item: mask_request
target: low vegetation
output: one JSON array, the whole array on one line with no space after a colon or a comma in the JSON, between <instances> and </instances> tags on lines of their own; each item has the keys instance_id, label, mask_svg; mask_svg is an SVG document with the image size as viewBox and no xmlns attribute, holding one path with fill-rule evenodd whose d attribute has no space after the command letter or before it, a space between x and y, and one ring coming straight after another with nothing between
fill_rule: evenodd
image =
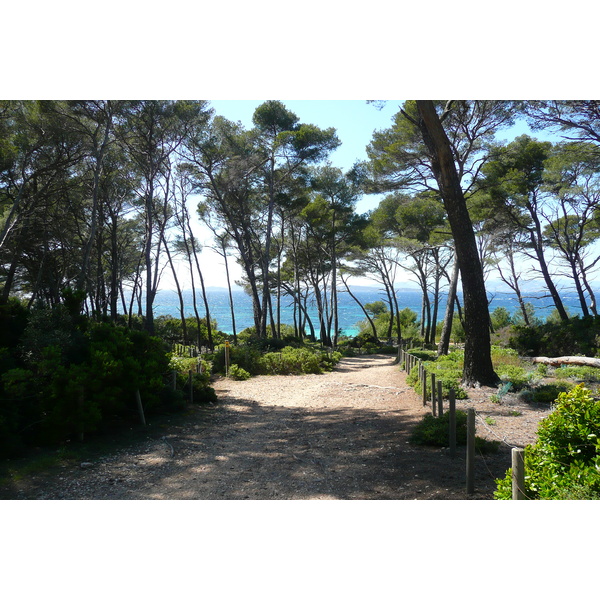
<instances>
[{"instance_id":1,"label":"low vegetation","mask_svg":"<svg viewBox=\"0 0 600 600\"><path fill-rule=\"evenodd\" d=\"M525 496L530 499L600 499L600 402L593 397L590 390L580 384L569 391L560 393L554 403L554 410L538 425L538 442L525 448ZM511 468L505 477L497 481L496 499L508 499L512 497Z\"/></svg>"},{"instance_id":2,"label":"low vegetation","mask_svg":"<svg viewBox=\"0 0 600 600\"><path fill-rule=\"evenodd\" d=\"M417 425L411 434L410 440L412 444L441 447L448 447L449 443L449 420L450 414L447 412L440 416L434 416L430 414L424 415L423 419ZM467 442L467 412L460 410L455 411L456 419L456 444L463 447ZM499 443L494 441L489 441L476 436L475 441L475 449L482 453L496 452L497 450Z\"/></svg>"},{"instance_id":3,"label":"low vegetation","mask_svg":"<svg viewBox=\"0 0 600 600\"><path fill-rule=\"evenodd\" d=\"M38 307L27 309L15 299L0 307L0 457L18 457L37 447L58 448L70 441L88 441L99 435L141 424L140 401L145 418L184 410L191 398L196 403L218 401L210 380L212 375L225 375L225 342L231 337L219 331L213 322L212 340L218 343L214 352L199 353L200 348L208 343L206 323L187 319L185 333L182 320L160 316L155 322L157 335L151 337L144 329L143 319L133 319L130 325L94 320L81 314L77 302L59 304L52 308ZM250 330L239 334L240 345L230 347L229 377L241 380L257 375L322 373L331 370L343 355L339 352L324 349L319 345L287 336L283 339L257 339ZM187 333L197 344L183 344Z\"/></svg>"}]
</instances>

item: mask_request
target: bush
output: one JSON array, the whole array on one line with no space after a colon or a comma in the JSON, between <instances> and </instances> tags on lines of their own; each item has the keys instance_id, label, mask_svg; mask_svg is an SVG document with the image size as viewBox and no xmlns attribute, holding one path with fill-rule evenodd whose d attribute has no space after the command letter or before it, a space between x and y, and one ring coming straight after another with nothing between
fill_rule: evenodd
<instances>
[{"instance_id":1,"label":"bush","mask_svg":"<svg viewBox=\"0 0 600 600\"><path fill-rule=\"evenodd\" d=\"M590 391L580 384L567 393L561 393L556 400L555 409L550 415L540 422L538 429L538 442L525 448L525 495L531 499L599 498L600 492L600 403L593 398ZM511 468L505 477L496 481L497 489L494 495L495 499L510 499L512 495Z\"/></svg>"},{"instance_id":2,"label":"bush","mask_svg":"<svg viewBox=\"0 0 600 600\"><path fill-rule=\"evenodd\" d=\"M513 328L513 334L510 338L509 345L516 350L523 356L547 356L552 357L568 355L574 355L597 356L600 350L599 342L600 322L600 317L583 317L575 316L567 321L549 322L533 327L518 326Z\"/></svg>"},{"instance_id":3,"label":"bush","mask_svg":"<svg viewBox=\"0 0 600 600\"><path fill-rule=\"evenodd\" d=\"M531 377L528 371L527 371L522 367L511 365L499 365L495 366L496 372L503 382L511 382L513 389L518 390L522 388L530 381Z\"/></svg>"},{"instance_id":4,"label":"bush","mask_svg":"<svg viewBox=\"0 0 600 600\"><path fill-rule=\"evenodd\" d=\"M317 374L322 372L321 361L321 356L305 348L300 348L284 347L281 352L267 352L260 360L260 370L265 374L275 375L304 374L312 373Z\"/></svg>"},{"instance_id":5,"label":"bush","mask_svg":"<svg viewBox=\"0 0 600 600\"><path fill-rule=\"evenodd\" d=\"M492 326L494 330L498 330L504 328L512 324L511 316L510 312L505 307L497 306L494 310L490 315Z\"/></svg>"},{"instance_id":6,"label":"bush","mask_svg":"<svg viewBox=\"0 0 600 600\"><path fill-rule=\"evenodd\" d=\"M440 447L448 447L449 443L449 426L450 414L447 412L441 416L425 415L420 423L416 426L411 435L410 440L413 444ZM467 413L460 410L456 410L456 439L457 445L462 446L466 445L467 441ZM499 442L491 442L482 438L475 437L475 447L479 452L483 453L494 452L498 450Z\"/></svg>"},{"instance_id":7,"label":"bush","mask_svg":"<svg viewBox=\"0 0 600 600\"><path fill-rule=\"evenodd\" d=\"M5 370L0 379L0 426L4 435L0 437L0 452L10 452L19 445L55 444L73 436L109 429L118 423L138 420L135 392L139 389L146 414L174 410L180 407L180 398L165 391L165 377L168 373L169 359L162 341L142 331L132 331L106 323L94 323L82 317L74 318L65 307L32 311L19 346L22 358L19 365Z\"/></svg>"},{"instance_id":8,"label":"bush","mask_svg":"<svg viewBox=\"0 0 600 600\"><path fill-rule=\"evenodd\" d=\"M410 441L415 444L442 447L447 447L449 443L449 412L445 412L441 417L435 417L430 414L425 414L421 422L417 424L410 436ZM456 410L456 436L458 445L465 445L467 438L467 413L460 410Z\"/></svg>"},{"instance_id":9,"label":"bush","mask_svg":"<svg viewBox=\"0 0 600 600\"><path fill-rule=\"evenodd\" d=\"M229 375L232 379L241 381L249 379L252 375L247 371L235 364L232 364L229 369Z\"/></svg>"},{"instance_id":10,"label":"bush","mask_svg":"<svg viewBox=\"0 0 600 600\"><path fill-rule=\"evenodd\" d=\"M555 382L557 383L541 385L531 389L531 401L541 403L550 403L555 401L561 393L566 393L574 386L566 382Z\"/></svg>"},{"instance_id":11,"label":"bush","mask_svg":"<svg viewBox=\"0 0 600 600\"><path fill-rule=\"evenodd\" d=\"M583 382L600 382L600 369L595 367L585 366L572 366L562 365L554 371L554 376L561 379L571 379ZM538 368L543 366L546 367L546 365L542 365L540 364Z\"/></svg>"},{"instance_id":12,"label":"bush","mask_svg":"<svg viewBox=\"0 0 600 600\"><path fill-rule=\"evenodd\" d=\"M171 345L175 343L185 344L186 340L184 338L182 319L166 315L161 315L156 317L154 321L155 327L155 335ZM200 346L208 346L208 331L206 318L200 318L200 327L198 327L198 320L194 317L187 317L185 321L187 337L187 343L196 344ZM228 338L227 334L222 332L217 329L217 322L211 319L211 333L214 345L222 344Z\"/></svg>"}]
</instances>

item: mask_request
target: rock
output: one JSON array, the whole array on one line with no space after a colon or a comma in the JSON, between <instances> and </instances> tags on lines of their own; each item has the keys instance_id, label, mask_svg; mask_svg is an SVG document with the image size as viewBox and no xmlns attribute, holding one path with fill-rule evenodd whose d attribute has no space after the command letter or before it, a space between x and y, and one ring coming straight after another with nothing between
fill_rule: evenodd
<instances>
[{"instance_id":1,"label":"rock","mask_svg":"<svg viewBox=\"0 0 600 600\"><path fill-rule=\"evenodd\" d=\"M88 469L94 466L93 463L89 462L83 462L80 464L80 468L83 469Z\"/></svg>"}]
</instances>

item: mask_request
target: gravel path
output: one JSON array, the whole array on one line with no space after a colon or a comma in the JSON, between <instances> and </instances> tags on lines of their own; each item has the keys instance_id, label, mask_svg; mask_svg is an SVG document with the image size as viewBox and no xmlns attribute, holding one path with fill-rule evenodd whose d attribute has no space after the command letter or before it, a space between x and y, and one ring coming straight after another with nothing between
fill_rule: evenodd
<instances>
[{"instance_id":1,"label":"gravel path","mask_svg":"<svg viewBox=\"0 0 600 600\"><path fill-rule=\"evenodd\" d=\"M465 463L461 454L452 460L444 449L418 447L408 443L409 430L430 410L405 382L405 375L389 356L373 355L342 360L333 372L321 375L255 377L247 381L235 381L223 378L213 382L220 403L210 406L195 406L183 423L169 425L138 443L111 455L63 467L51 476L33 476L18 483L15 489L3 491L3 497L39 499L444 499L490 499L495 488L494 478L503 475L510 462L508 445L497 455L477 461L475 494L467 496L465 492ZM531 431L541 414L526 427Z\"/></svg>"}]
</instances>

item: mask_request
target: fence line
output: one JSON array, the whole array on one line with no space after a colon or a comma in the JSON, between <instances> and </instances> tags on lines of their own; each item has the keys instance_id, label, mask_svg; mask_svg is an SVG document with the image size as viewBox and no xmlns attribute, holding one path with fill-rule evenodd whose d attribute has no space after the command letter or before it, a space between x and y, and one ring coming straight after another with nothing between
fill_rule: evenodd
<instances>
[{"instance_id":1,"label":"fence line","mask_svg":"<svg viewBox=\"0 0 600 600\"><path fill-rule=\"evenodd\" d=\"M475 424L475 418L497 439L511 449L511 459L513 499L526 499L525 486L524 449L511 444L504 438L500 439L493 430L489 428L481 416L479 416L474 408L467 408L467 415L466 484L466 490L468 494L474 493ZM401 348L399 352L401 369L410 374L416 364L419 369L418 378L422 387L423 406L427 405L427 373L422 360ZM449 452L451 457L456 457L456 406L454 389L451 388L448 396L449 410ZM431 373L431 400L432 416L443 417L443 399L442 382L436 379L435 374Z\"/></svg>"}]
</instances>

